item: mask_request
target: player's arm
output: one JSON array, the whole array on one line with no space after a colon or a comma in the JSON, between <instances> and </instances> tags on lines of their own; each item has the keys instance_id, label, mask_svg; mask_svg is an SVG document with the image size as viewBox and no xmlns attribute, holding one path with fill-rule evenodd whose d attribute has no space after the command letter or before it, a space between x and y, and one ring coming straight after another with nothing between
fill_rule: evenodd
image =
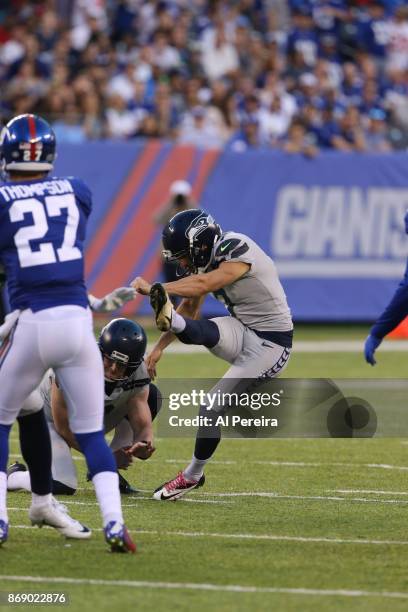
<instances>
[{"instance_id":1,"label":"player's arm","mask_svg":"<svg viewBox=\"0 0 408 612\"><path fill-rule=\"evenodd\" d=\"M51 395L51 408L52 416L56 431L66 442L70 447L80 451L80 449L75 437L69 426L68 411L63 394L60 388L58 388L54 381L52 384Z\"/></svg>"},{"instance_id":2,"label":"player's arm","mask_svg":"<svg viewBox=\"0 0 408 612\"><path fill-rule=\"evenodd\" d=\"M188 298L194 298L204 296L209 293L216 291L234 282L247 273L250 268L250 264L240 261L223 261L216 270L200 274L193 274L184 278L172 282L164 283L163 285L169 295L173 295ZM141 277L137 277L131 284L141 295L150 295L151 284Z\"/></svg>"},{"instance_id":3,"label":"player's arm","mask_svg":"<svg viewBox=\"0 0 408 612\"><path fill-rule=\"evenodd\" d=\"M366 361L372 365L375 365L374 353L386 335L394 329L408 314L408 280L404 279L403 283L399 286L390 302L371 329L370 334L366 340L364 350Z\"/></svg>"},{"instance_id":4,"label":"player's arm","mask_svg":"<svg viewBox=\"0 0 408 612\"><path fill-rule=\"evenodd\" d=\"M91 310L95 312L110 312L119 308L129 301L134 299L137 293L135 289L131 287L120 287L115 289L110 293L101 298L98 298L88 293L88 299Z\"/></svg>"},{"instance_id":5,"label":"player's arm","mask_svg":"<svg viewBox=\"0 0 408 612\"><path fill-rule=\"evenodd\" d=\"M376 361L374 357L375 352L385 336L395 328L408 314L408 262L404 277L397 289L392 299L371 329L370 333L365 342L364 349L365 360L371 365L375 365ZM405 233L408 234L408 211L404 215Z\"/></svg>"},{"instance_id":6,"label":"player's arm","mask_svg":"<svg viewBox=\"0 0 408 612\"><path fill-rule=\"evenodd\" d=\"M162 284L169 295L174 295L184 297L200 297L218 290L236 281L248 272L250 268L250 264L239 261L230 261L226 262L222 262L217 269L203 274L194 274L172 282Z\"/></svg>"},{"instance_id":7,"label":"player's arm","mask_svg":"<svg viewBox=\"0 0 408 612\"><path fill-rule=\"evenodd\" d=\"M148 404L149 386L146 386L141 392L129 399L128 406L129 410L127 416L130 425L133 431L134 443L127 452L131 455L144 460L149 458L153 453L155 449L153 445L153 429L150 409Z\"/></svg>"}]
</instances>

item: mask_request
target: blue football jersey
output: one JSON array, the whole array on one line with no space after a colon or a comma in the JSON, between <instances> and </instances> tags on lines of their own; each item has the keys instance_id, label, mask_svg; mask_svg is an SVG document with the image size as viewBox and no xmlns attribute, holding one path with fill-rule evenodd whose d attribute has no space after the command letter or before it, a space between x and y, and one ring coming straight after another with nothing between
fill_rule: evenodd
<instances>
[{"instance_id":1,"label":"blue football jersey","mask_svg":"<svg viewBox=\"0 0 408 612\"><path fill-rule=\"evenodd\" d=\"M73 304L88 307L88 301L84 278L84 267L83 250L87 219L92 209L92 199L90 191L81 180L74 178L51 178L21 182L8 182L0 184L0 260L6 272L11 309L30 309L36 311L56 306Z\"/></svg>"}]
</instances>

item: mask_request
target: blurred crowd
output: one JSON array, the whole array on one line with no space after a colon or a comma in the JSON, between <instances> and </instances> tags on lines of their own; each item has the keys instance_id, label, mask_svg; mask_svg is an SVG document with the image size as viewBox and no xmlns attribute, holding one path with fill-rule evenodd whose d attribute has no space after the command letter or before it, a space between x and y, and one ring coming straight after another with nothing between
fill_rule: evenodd
<instances>
[{"instance_id":1,"label":"blurred crowd","mask_svg":"<svg viewBox=\"0 0 408 612\"><path fill-rule=\"evenodd\" d=\"M40 113L53 122L59 142L75 142L104 138L125 139L159 137L208 148L227 148L236 152L267 147L313 156L321 149L378 152L408 149L408 0L30 0L0 0L0 119L3 124L13 115L28 112Z\"/></svg>"}]
</instances>

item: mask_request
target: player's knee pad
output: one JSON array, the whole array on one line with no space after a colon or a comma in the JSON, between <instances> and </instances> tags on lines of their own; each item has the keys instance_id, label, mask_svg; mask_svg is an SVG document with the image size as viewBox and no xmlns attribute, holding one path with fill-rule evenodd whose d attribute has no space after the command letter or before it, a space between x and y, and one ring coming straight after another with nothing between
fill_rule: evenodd
<instances>
[{"instance_id":1,"label":"player's knee pad","mask_svg":"<svg viewBox=\"0 0 408 612\"><path fill-rule=\"evenodd\" d=\"M56 480L52 480L52 493L55 495L73 495L76 493L76 489Z\"/></svg>"},{"instance_id":2,"label":"player's knee pad","mask_svg":"<svg viewBox=\"0 0 408 612\"><path fill-rule=\"evenodd\" d=\"M159 389L154 383L149 383L149 390L148 403L151 414L152 421L155 419L160 410L162 406L162 395Z\"/></svg>"}]
</instances>

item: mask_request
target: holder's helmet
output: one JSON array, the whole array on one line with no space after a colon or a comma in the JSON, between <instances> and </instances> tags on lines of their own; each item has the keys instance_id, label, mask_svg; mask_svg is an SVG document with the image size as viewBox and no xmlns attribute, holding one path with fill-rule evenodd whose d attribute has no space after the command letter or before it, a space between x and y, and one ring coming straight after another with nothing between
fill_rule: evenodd
<instances>
[{"instance_id":1,"label":"holder's helmet","mask_svg":"<svg viewBox=\"0 0 408 612\"><path fill-rule=\"evenodd\" d=\"M102 330L98 342L99 347L103 355L109 359L126 366L125 374L124 378L117 380L126 380L139 366L142 362L145 354L147 341L144 329L137 323L125 318L118 318L109 322Z\"/></svg>"}]
</instances>

